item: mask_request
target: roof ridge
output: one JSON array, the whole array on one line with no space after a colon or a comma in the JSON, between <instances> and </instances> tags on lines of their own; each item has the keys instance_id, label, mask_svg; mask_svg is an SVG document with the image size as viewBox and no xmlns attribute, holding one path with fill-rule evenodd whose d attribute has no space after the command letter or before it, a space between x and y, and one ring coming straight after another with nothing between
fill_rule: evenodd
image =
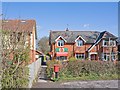
<instances>
[{"instance_id":1,"label":"roof ridge","mask_svg":"<svg viewBox=\"0 0 120 90\"><path fill-rule=\"evenodd\" d=\"M72 31L70 30L71 31L66 31L60 30L62 31L57 31L53 30L55 31L51 30L49 31L54 32L100 32L98 31L81 31L83 30L79 31Z\"/></svg>"}]
</instances>

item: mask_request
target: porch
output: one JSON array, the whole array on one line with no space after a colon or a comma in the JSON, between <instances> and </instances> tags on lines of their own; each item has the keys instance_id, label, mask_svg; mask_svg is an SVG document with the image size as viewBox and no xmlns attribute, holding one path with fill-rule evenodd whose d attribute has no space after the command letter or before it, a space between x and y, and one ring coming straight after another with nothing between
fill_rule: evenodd
<instances>
[{"instance_id":1,"label":"porch","mask_svg":"<svg viewBox=\"0 0 120 90\"><path fill-rule=\"evenodd\" d=\"M88 55L89 60L98 60L98 53L96 52L90 52Z\"/></svg>"}]
</instances>

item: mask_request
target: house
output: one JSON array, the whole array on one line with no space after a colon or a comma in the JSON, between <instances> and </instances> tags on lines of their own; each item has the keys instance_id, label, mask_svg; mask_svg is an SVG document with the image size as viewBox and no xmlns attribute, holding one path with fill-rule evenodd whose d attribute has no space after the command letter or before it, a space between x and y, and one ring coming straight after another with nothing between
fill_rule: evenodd
<instances>
[{"instance_id":1,"label":"house","mask_svg":"<svg viewBox=\"0 0 120 90\"><path fill-rule=\"evenodd\" d=\"M36 51L36 56L40 58L41 58L41 65L46 65L46 61L47 57L46 59L47 56L43 53L37 50Z\"/></svg>"},{"instance_id":2,"label":"house","mask_svg":"<svg viewBox=\"0 0 120 90\"><path fill-rule=\"evenodd\" d=\"M51 55L52 59L63 60L67 60L71 57L75 57L76 59L85 60L83 59L96 60L105 60L103 61L112 60L116 60L117 58L117 48L116 41L117 37L110 33L106 31L102 32L94 31L69 31L68 29L65 31L50 31L49 39L50 49L50 50L49 54Z\"/></svg>"},{"instance_id":3,"label":"house","mask_svg":"<svg viewBox=\"0 0 120 90\"><path fill-rule=\"evenodd\" d=\"M18 42L19 40L20 42L21 36L24 41L25 41L24 46L29 46L30 48L30 53L31 63L35 61L36 60L35 56L36 52L35 54L36 48L36 42L37 36L36 32L37 34L36 29L36 21L34 20L2 20L2 30L4 31L8 31L12 32L12 33L9 38L10 38L10 41L14 40L13 41L13 42L17 40ZM13 38L14 37L16 38Z\"/></svg>"},{"instance_id":4,"label":"house","mask_svg":"<svg viewBox=\"0 0 120 90\"><path fill-rule=\"evenodd\" d=\"M120 38L119 36L118 43L118 60L120 60Z\"/></svg>"}]
</instances>

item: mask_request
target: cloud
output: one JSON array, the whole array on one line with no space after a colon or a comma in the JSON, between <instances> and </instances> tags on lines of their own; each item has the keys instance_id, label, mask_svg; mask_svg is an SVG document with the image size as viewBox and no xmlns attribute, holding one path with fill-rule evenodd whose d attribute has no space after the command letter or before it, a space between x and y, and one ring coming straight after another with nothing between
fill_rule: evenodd
<instances>
[{"instance_id":1,"label":"cloud","mask_svg":"<svg viewBox=\"0 0 120 90\"><path fill-rule=\"evenodd\" d=\"M43 27L39 25L36 26L37 30L39 30L43 29Z\"/></svg>"},{"instance_id":2,"label":"cloud","mask_svg":"<svg viewBox=\"0 0 120 90\"><path fill-rule=\"evenodd\" d=\"M90 27L90 24L83 24L83 27L86 28L86 27Z\"/></svg>"}]
</instances>

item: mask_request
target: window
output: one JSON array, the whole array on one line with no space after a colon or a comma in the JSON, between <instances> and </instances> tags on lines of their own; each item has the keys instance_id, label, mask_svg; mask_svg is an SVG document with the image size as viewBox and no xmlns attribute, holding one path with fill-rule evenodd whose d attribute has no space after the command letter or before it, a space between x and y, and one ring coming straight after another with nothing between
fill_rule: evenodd
<instances>
[{"instance_id":1,"label":"window","mask_svg":"<svg viewBox=\"0 0 120 90\"><path fill-rule=\"evenodd\" d=\"M58 46L64 46L64 41L62 40L58 40Z\"/></svg>"},{"instance_id":2,"label":"window","mask_svg":"<svg viewBox=\"0 0 120 90\"><path fill-rule=\"evenodd\" d=\"M112 53L111 58L111 59L113 62L116 58L116 54L114 53Z\"/></svg>"},{"instance_id":3,"label":"window","mask_svg":"<svg viewBox=\"0 0 120 90\"><path fill-rule=\"evenodd\" d=\"M77 46L82 46L83 45L83 41L81 40L77 40Z\"/></svg>"},{"instance_id":4,"label":"window","mask_svg":"<svg viewBox=\"0 0 120 90\"><path fill-rule=\"evenodd\" d=\"M109 40L103 40L103 46L108 46L109 44Z\"/></svg>"},{"instance_id":5,"label":"window","mask_svg":"<svg viewBox=\"0 0 120 90\"><path fill-rule=\"evenodd\" d=\"M109 40L103 40L103 46L115 46L116 45L116 41L114 40L110 40L110 43Z\"/></svg>"},{"instance_id":6,"label":"window","mask_svg":"<svg viewBox=\"0 0 120 90\"><path fill-rule=\"evenodd\" d=\"M103 55L103 61L109 61L109 54L105 53Z\"/></svg>"},{"instance_id":7,"label":"window","mask_svg":"<svg viewBox=\"0 0 120 90\"><path fill-rule=\"evenodd\" d=\"M75 55L77 59L84 59L85 57L86 56L82 53L83 54L78 53Z\"/></svg>"},{"instance_id":8,"label":"window","mask_svg":"<svg viewBox=\"0 0 120 90\"><path fill-rule=\"evenodd\" d=\"M56 60L67 60L67 56L58 56L60 57L56 57Z\"/></svg>"},{"instance_id":9,"label":"window","mask_svg":"<svg viewBox=\"0 0 120 90\"><path fill-rule=\"evenodd\" d=\"M110 46L115 46L116 45L116 41L114 40L110 40Z\"/></svg>"},{"instance_id":10,"label":"window","mask_svg":"<svg viewBox=\"0 0 120 90\"><path fill-rule=\"evenodd\" d=\"M112 52L110 56L110 53L104 53L103 56L103 60L105 61L109 61L111 56L111 59L113 62L116 58L116 54Z\"/></svg>"}]
</instances>

